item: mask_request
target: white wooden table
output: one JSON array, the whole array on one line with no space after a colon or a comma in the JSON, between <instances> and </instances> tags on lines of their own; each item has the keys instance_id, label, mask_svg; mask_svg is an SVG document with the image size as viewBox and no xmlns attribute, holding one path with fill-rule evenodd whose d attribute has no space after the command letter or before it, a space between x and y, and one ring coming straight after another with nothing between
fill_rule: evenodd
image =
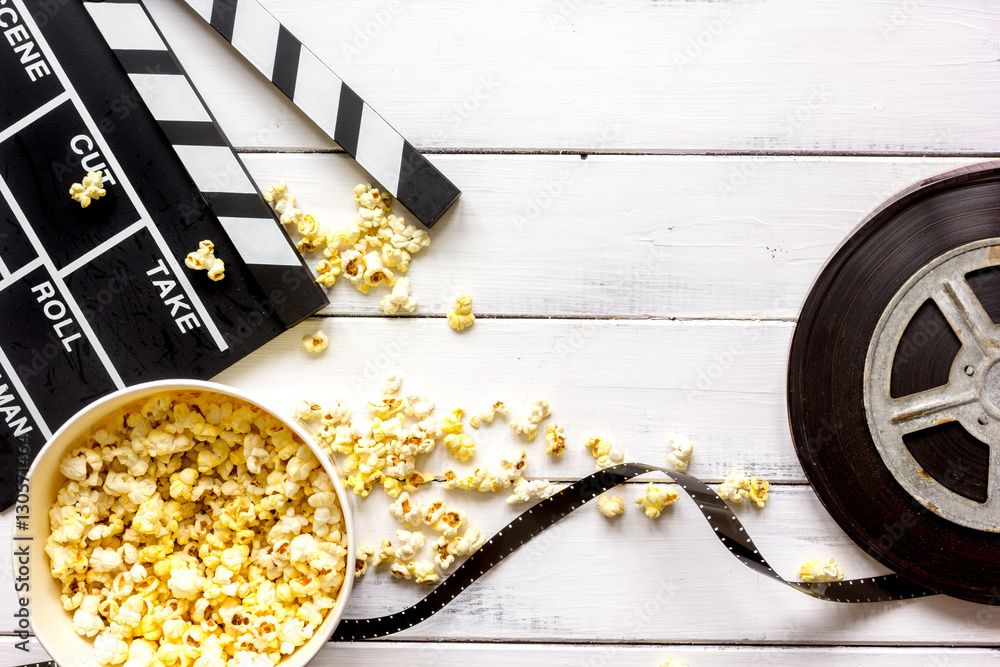
<instances>
[{"instance_id":1,"label":"white wooden table","mask_svg":"<svg viewBox=\"0 0 1000 667\"><path fill-rule=\"evenodd\" d=\"M504 3L397 0L268 0L268 7L463 190L461 201L432 229L432 248L414 260L410 274L420 307L416 317L384 318L376 301L341 283L331 290L331 307L218 377L275 404L289 405L305 392L319 399L342 395L360 410L388 373L400 373L406 389L432 396L440 408L476 411L500 398L516 409L537 398L547 398L570 446L562 459L546 458L541 438L528 446L531 476L568 482L594 470L584 439L607 436L635 460L665 465L667 439L682 435L697 444L692 473L710 482L740 470L773 480L767 509L736 509L763 552L787 579L807 557L837 558L851 578L883 573L830 519L802 475L787 428L784 386L787 350L800 302L831 251L877 203L916 179L1000 153L1000 12L989 2L864 2L508 0ZM839 605L814 600L755 575L728 554L686 498L651 522L631 502L641 485L616 490L630 507L613 523L586 506L493 570L436 617L388 640L327 647L315 664L457 665L470 664L655 666L667 656L707 665L999 665L1000 612L941 596L893 604ZM324 222L341 223L352 215L351 187L367 175L178 0L149 0L152 11L202 94L262 187L285 178L306 210ZM417 601L423 590L380 571L357 582L347 617L381 616ZM492 533L518 513L499 498L452 492L447 501L468 511L474 525ZM379 491L354 507L362 541L376 542L397 528ZM523 445L501 424L475 432L483 460ZM443 318L457 293L474 295L478 323L460 335ZM322 357L308 356L298 341L318 327L330 334L331 347ZM12 644L13 598L4 595L1 643ZM437 472L449 464L448 452L437 452L426 467ZM0 664L20 664L26 656L8 646Z\"/></svg>"}]
</instances>

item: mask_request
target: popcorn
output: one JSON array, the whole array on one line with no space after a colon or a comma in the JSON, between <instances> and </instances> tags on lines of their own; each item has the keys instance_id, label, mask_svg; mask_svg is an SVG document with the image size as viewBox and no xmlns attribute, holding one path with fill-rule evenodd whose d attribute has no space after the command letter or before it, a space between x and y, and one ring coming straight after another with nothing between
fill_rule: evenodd
<instances>
[{"instance_id":1,"label":"popcorn","mask_svg":"<svg viewBox=\"0 0 1000 667\"><path fill-rule=\"evenodd\" d=\"M50 534L45 546L52 575L62 582L61 601L79 635L94 638L94 659L100 665L226 667L235 664L272 665L307 641L330 608L347 574L348 554L342 514L333 485L309 448L278 421L255 407L207 394L162 394L127 409L82 441L91 444L71 450L59 465L68 474L50 511ZM321 410L307 399L295 409L298 417L315 419ZM374 549L359 550L362 565L374 556Z\"/></svg>"},{"instance_id":2,"label":"popcorn","mask_svg":"<svg viewBox=\"0 0 1000 667\"><path fill-rule=\"evenodd\" d=\"M309 399L307 396L303 398L293 406L293 415L297 420L304 421L308 421L320 419L324 411L322 406L318 403Z\"/></svg>"},{"instance_id":3,"label":"popcorn","mask_svg":"<svg viewBox=\"0 0 1000 667\"><path fill-rule=\"evenodd\" d=\"M186 267L196 270L206 270L210 279L214 281L221 281L224 277L225 263L214 255L214 243L208 240L204 240L200 242L198 250L188 254L185 261Z\"/></svg>"},{"instance_id":4,"label":"popcorn","mask_svg":"<svg viewBox=\"0 0 1000 667\"><path fill-rule=\"evenodd\" d=\"M667 455L667 462L678 472L686 472L693 456L693 445L685 441L672 441L669 441L673 451Z\"/></svg>"},{"instance_id":5,"label":"popcorn","mask_svg":"<svg viewBox=\"0 0 1000 667\"><path fill-rule=\"evenodd\" d=\"M104 620L99 616L98 611L101 600L101 595L86 595L73 617L72 627L79 635L87 637L93 637L102 632L105 628Z\"/></svg>"},{"instance_id":6,"label":"popcorn","mask_svg":"<svg viewBox=\"0 0 1000 667\"><path fill-rule=\"evenodd\" d=\"M327 349L329 342L328 336L321 330L320 330L311 335L303 337L302 342L303 345L308 352L315 353L321 352Z\"/></svg>"},{"instance_id":7,"label":"popcorn","mask_svg":"<svg viewBox=\"0 0 1000 667\"><path fill-rule=\"evenodd\" d=\"M407 252L412 255L419 252L430 245L430 241L429 237L425 231L416 229L413 225L407 225L404 219L390 214L387 218L387 224L392 233L390 238L390 242L393 247Z\"/></svg>"},{"instance_id":8,"label":"popcorn","mask_svg":"<svg viewBox=\"0 0 1000 667\"><path fill-rule=\"evenodd\" d=\"M546 427L546 445L545 455L555 455L561 457L566 448L565 438L562 434L562 427L555 424L548 424Z\"/></svg>"},{"instance_id":9,"label":"popcorn","mask_svg":"<svg viewBox=\"0 0 1000 667\"><path fill-rule=\"evenodd\" d=\"M451 327L457 331L462 331L472 326L475 320L475 316L472 312L472 297L468 295L462 295L456 299L454 304L447 314L448 321Z\"/></svg>"},{"instance_id":10,"label":"popcorn","mask_svg":"<svg viewBox=\"0 0 1000 667\"><path fill-rule=\"evenodd\" d=\"M418 305L418 300L410 295L411 288L409 278L405 277L397 279L391 293L383 298L380 303L381 310L387 315L395 315L401 308L411 313L414 312Z\"/></svg>"},{"instance_id":11,"label":"popcorn","mask_svg":"<svg viewBox=\"0 0 1000 667\"><path fill-rule=\"evenodd\" d=\"M502 401L498 401L485 410L481 411L478 416L483 421L491 424L496 414L500 414L504 416L507 416L509 412L507 407Z\"/></svg>"},{"instance_id":12,"label":"popcorn","mask_svg":"<svg viewBox=\"0 0 1000 667\"><path fill-rule=\"evenodd\" d=\"M741 503L749 497L750 481L735 473L731 473L723 483L718 486L717 491L720 498L736 503Z\"/></svg>"},{"instance_id":13,"label":"popcorn","mask_svg":"<svg viewBox=\"0 0 1000 667\"><path fill-rule=\"evenodd\" d=\"M647 482L646 493L634 502L643 507L647 517L654 519L659 517L664 507L674 502L679 498L679 494L671 488L663 486L658 486Z\"/></svg>"},{"instance_id":14,"label":"popcorn","mask_svg":"<svg viewBox=\"0 0 1000 667\"><path fill-rule=\"evenodd\" d=\"M660 663L659 667L689 667L688 663L678 660L672 658L668 658Z\"/></svg>"},{"instance_id":15,"label":"popcorn","mask_svg":"<svg viewBox=\"0 0 1000 667\"><path fill-rule=\"evenodd\" d=\"M406 563L399 562L392 562L389 569L391 575L395 578L400 578L408 580L412 578L412 572Z\"/></svg>"},{"instance_id":16,"label":"popcorn","mask_svg":"<svg viewBox=\"0 0 1000 667\"><path fill-rule=\"evenodd\" d=\"M449 541L447 549L449 554L456 556L466 556L470 555L476 551L484 544L486 540L485 536L481 534L478 528L468 527L461 537L456 537Z\"/></svg>"},{"instance_id":17,"label":"popcorn","mask_svg":"<svg viewBox=\"0 0 1000 667\"><path fill-rule=\"evenodd\" d=\"M769 482L764 480L760 480L756 477L752 477L750 481L750 486L748 492L750 500L756 504L759 508L763 508L769 496Z\"/></svg>"},{"instance_id":18,"label":"popcorn","mask_svg":"<svg viewBox=\"0 0 1000 667\"><path fill-rule=\"evenodd\" d=\"M420 531L411 531L397 530L396 535L401 544L396 550L396 556L397 560L404 562L412 560L417 553L422 549L425 543L425 536Z\"/></svg>"},{"instance_id":19,"label":"popcorn","mask_svg":"<svg viewBox=\"0 0 1000 667\"><path fill-rule=\"evenodd\" d=\"M396 551L392 546L390 540L384 538L381 542L381 547L375 558L373 565L376 568L387 562L391 562L396 556Z\"/></svg>"},{"instance_id":20,"label":"popcorn","mask_svg":"<svg viewBox=\"0 0 1000 667\"><path fill-rule=\"evenodd\" d=\"M548 480L539 480L529 481L521 478L515 483L512 494L506 500L507 504L511 505L529 502L533 500L542 500L554 494L556 490Z\"/></svg>"},{"instance_id":21,"label":"popcorn","mask_svg":"<svg viewBox=\"0 0 1000 667\"><path fill-rule=\"evenodd\" d=\"M404 401L403 410L404 414L408 416L412 416L416 419L421 420L427 419L435 406L434 402L418 395L408 395Z\"/></svg>"},{"instance_id":22,"label":"popcorn","mask_svg":"<svg viewBox=\"0 0 1000 667\"><path fill-rule=\"evenodd\" d=\"M363 259L364 265L364 269L363 278L366 286L370 286L386 285L393 286L395 281L393 271L383 266L378 252L372 251L365 255Z\"/></svg>"},{"instance_id":23,"label":"popcorn","mask_svg":"<svg viewBox=\"0 0 1000 667\"><path fill-rule=\"evenodd\" d=\"M517 416L511 419L510 426L515 434L525 435L529 441L533 440L537 435L539 425L542 420L550 414L550 407L548 402L542 398L533 402L525 414Z\"/></svg>"},{"instance_id":24,"label":"popcorn","mask_svg":"<svg viewBox=\"0 0 1000 667\"><path fill-rule=\"evenodd\" d=\"M597 505L598 509L603 516L607 518L611 518L620 515L624 512L624 503L621 497L615 496L610 497L605 494L600 494L597 499Z\"/></svg>"},{"instance_id":25,"label":"popcorn","mask_svg":"<svg viewBox=\"0 0 1000 667\"><path fill-rule=\"evenodd\" d=\"M304 216L303 212L295 207L296 199L288 190L286 181L280 181L267 190L264 194L265 201L273 204L274 211L279 214L279 221L285 225L294 223L298 224Z\"/></svg>"},{"instance_id":26,"label":"popcorn","mask_svg":"<svg viewBox=\"0 0 1000 667\"><path fill-rule=\"evenodd\" d=\"M511 486L521 477L528 464L526 451L522 449L513 455L504 455L498 460L485 467L477 466L471 475L460 479L455 472L451 470L445 471L444 476L445 480L442 486L445 490L449 490L458 488L483 492L498 492Z\"/></svg>"},{"instance_id":27,"label":"popcorn","mask_svg":"<svg viewBox=\"0 0 1000 667\"><path fill-rule=\"evenodd\" d=\"M469 435L461 434L448 434L444 440L444 444L455 458L461 461L466 461L476 453L476 445Z\"/></svg>"},{"instance_id":28,"label":"popcorn","mask_svg":"<svg viewBox=\"0 0 1000 667\"><path fill-rule=\"evenodd\" d=\"M80 203L82 208L87 208L91 203L106 195L106 190L101 187L103 180L103 171L91 171L82 179L82 183L73 183L69 191L72 199Z\"/></svg>"},{"instance_id":29,"label":"popcorn","mask_svg":"<svg viewBox=\"0 0 1000 667\"><path fill-rule=\"evenodd\" d=\"M335 256L329 259L321 260L316 266L317 277L316 282L327 287L331 287L334 285L336 278L341 273L341 260L339 256Z\"/></svg>"},{"instance_id":30,"label":"popcorn","mask_svg":"<svg viewBox=\"0 0 1000 667\"><path fill-rule=\"evenodd\" d=\"M428 509L423 505L419 505L412 502L408 492L403 492L398 498L389 508L391 513L396 519L400 523L404 525L419 526L423 521L422 517Z\"/></svg>"},{"instance_id":31,"label":"popcorn","mask_svg":"<svg viewBox=\"0 0 1000 667\"><path fill-rule=\"evenodd\" d=\"M597 438L591 438L586 441L585 445L595 458L595 470L601 470L624 462L625 458L624 453L618 448L613 446L610 442Z\"/></svg>"},{"instance_id":32,"label":"popcorn","mask_svg":"<svg viewBox=\"0 0 1000 667\"><path fill-rule=\"evenodd\" d=\"M129 645L121 638L107 631L106 631L94 638L94 656L99 665L119 665L124 663L128 658L128 649Z\"/></svg>"},{"instance_id":33,"label":"popcorn","mask_svg":"<svg viewBox=\"0 0 1000 667\"><path fill-rule=\"evenodd\" d=\"M362 542L356 550L355 567L355 577L360 577L364 575L367 570L368 565L368 561L374 560L375 552L374 548L370 547L363 543Z\"/></svg>"},{"instance_id":34,"label":"popcorn","mask_svg":"<svg viewBox=\"0 0 1000 667\"><path fill-rule=\"evenodd\" d=\"M798 569L798 575L802 581L812 583L824 583L841 581L844 577L844 571L832 558L824 564L818 559L809 559Z\"/></svg>"},{"instance_id":35,"label":"popcorn","mask_svg":"<svg viewBox=\"0 0 1000 667\"><path fill-rule=\"evenodd\" d=\"M441 420L440 424L440 428L443 433L455 434L459 434L463 432L462 417L464 413L464 410L459 408L455 410L448 416Z\"/></svg>"},{"instance_id":36,"label":"popcorn","mask_svg":"<svg viewBox=\"0 0 1000 667\"><path fill-rule=\"evenodd\" d=\"M420 561L409 564L408 568L411 574L414 578L415 583L425 585L437 583L439 580L439 575L436 573L434 564L429 561Z\"/></svg>"}]
</instances>

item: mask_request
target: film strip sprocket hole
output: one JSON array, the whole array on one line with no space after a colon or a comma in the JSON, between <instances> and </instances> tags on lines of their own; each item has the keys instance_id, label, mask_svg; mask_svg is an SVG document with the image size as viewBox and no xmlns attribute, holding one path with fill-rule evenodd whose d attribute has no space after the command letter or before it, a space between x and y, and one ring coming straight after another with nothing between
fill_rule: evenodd
<instances>
[{"instance_id":1,"label":"film strip sprocket hole","mask_svg":"<svg viewBox=\"0 0 1000 667\"><path fill-rule=\"evenodd\" d=\"M535 505L506 525L425 597L407 609L378 618L342 620L330 641L353 641L379 638L408 629L434 615L487 572L539 534L602 493L645 473L659 471L671 477L698 507L720 541L739 561L756 572L818 599L844 603L882 602L915 598L937 594L931 590L894 574L822 584L810 584L785 580L771 568L733 512L711 487L697 478L657 466L640 463L624 463L591 474Z\"/></svg>"}]
</instances>

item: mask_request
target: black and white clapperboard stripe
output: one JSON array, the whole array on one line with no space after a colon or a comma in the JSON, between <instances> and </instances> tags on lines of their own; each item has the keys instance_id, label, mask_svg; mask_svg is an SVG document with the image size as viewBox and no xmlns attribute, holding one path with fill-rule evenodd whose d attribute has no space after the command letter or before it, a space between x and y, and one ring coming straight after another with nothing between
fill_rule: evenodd
<instances>
[{"instance_id":1,"label":"black and white clapperboard stripe","mask_svg":"<svg viewBox=\"0 0 1000 667\"><path fill-rule=\"evenodd\" d=\"M121 0L114 2L84 2L85 7L195 182L265 293L279 290L282 297L271 299L276 313L289 327L328 304L323 291L301 272L309 271L291 241L276 221L276 216L262 198L243 163L229 144L147 13L137 0ZM298 285L293 294L288 294L291 285ZM289 281L290 275L297 275L299 280Z\"/></svg>"},{"instance_id":2,"label":"black and white clapperboard stripe","mask_svg":"<svg viewBox=\"0 0 1000 667\"><path fill-rule=\"evenodd\" d=\"M185 0L203 19L207 21L239 52L348 153L420 221L429 227L457 200L461 193L427 158L422 155L256 0Z\"/></svg>"}]
</instances>

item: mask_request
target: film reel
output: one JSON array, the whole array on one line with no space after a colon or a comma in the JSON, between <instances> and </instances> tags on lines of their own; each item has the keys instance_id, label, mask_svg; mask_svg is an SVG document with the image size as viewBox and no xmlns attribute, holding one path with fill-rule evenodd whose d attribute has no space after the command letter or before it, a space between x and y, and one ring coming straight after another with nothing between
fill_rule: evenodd
<instances>
[{"instance_id":1,"label":"film reel","mask_svg":"<svg viewBox=\"0 0 1000 667\"><path fill-rule=\"evenodd\" d=\"M1000 162L990 162L942 174L908 188L873 212L835 252L818 277L803 306L792 341L788 374L788 405L791 430L800 461L817 494L838 523L867 553L908 579L943 593L978 602L996 601L1000 587Z\"/></svg>"}]
</instances>

